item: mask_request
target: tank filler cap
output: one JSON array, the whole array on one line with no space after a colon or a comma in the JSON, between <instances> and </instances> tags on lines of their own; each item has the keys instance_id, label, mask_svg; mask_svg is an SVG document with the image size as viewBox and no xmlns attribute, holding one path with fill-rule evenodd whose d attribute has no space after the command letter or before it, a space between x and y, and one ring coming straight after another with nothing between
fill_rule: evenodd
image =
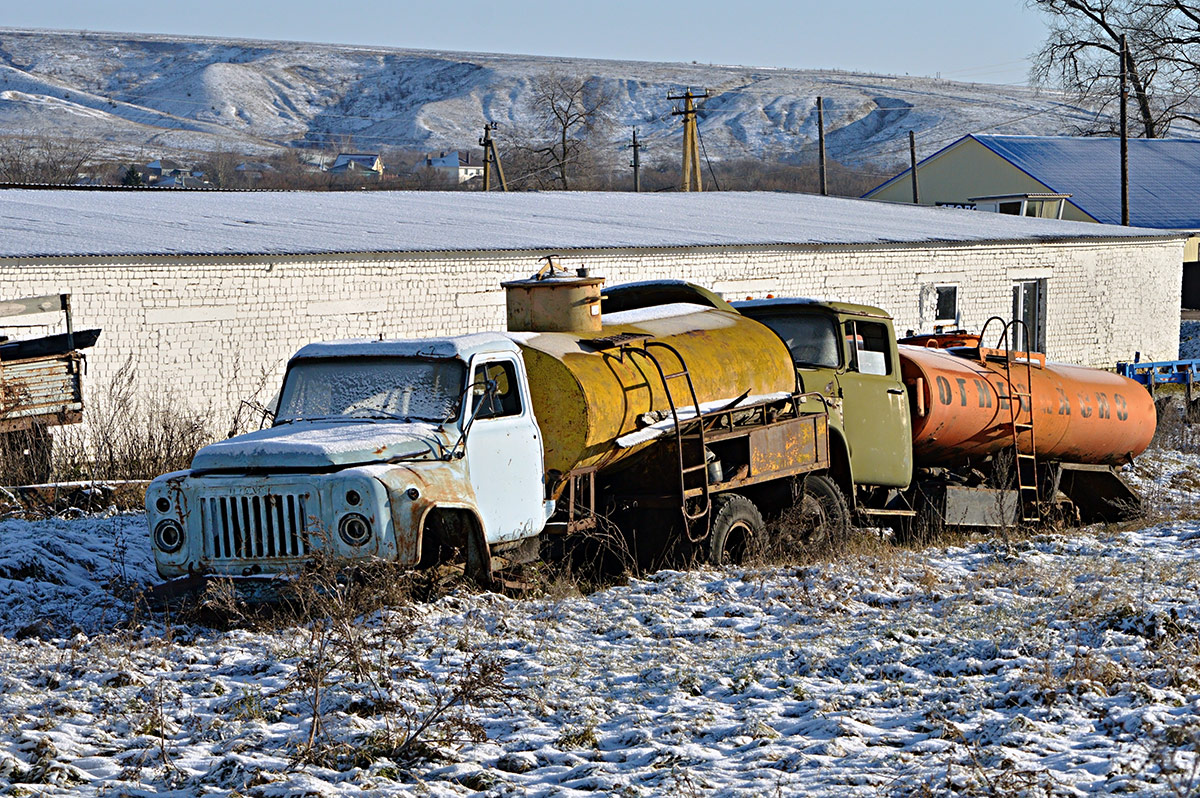
<instances>
[{"instance_id":1,"label":"tank filler cap","mask_svg":"<svg viewBox=\"0 0 1200 798\"><path fill-rule=\"evenodd\" d=\"M556 262L557 255L547 255L540 259L546 264L528 279L504 282L509 332L572 332L584 334L595 334L601 331L601 294L604 278L590 276L590 271L582 265L574 275Z\"/></svg>"}]
</instances>

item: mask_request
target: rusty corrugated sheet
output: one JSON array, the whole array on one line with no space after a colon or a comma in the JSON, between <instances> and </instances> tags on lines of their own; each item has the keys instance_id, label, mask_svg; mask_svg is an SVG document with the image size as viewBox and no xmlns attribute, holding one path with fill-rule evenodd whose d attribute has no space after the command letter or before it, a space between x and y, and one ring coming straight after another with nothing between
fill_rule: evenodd
<instances>
[{"instance_id":1,"label":"rusty corrugated sheet","mask_svg":"<svg viewBox=\"0 0 1200 798\"><path fill-rule=\"evenodd\" d=\"M59 355L4 362L0 368L0 432L24 428L34 424L53 425L78 422L83 409L82 388L80 377L82 370L82 356L74 351Z\"/></svg>"}]
</instances>

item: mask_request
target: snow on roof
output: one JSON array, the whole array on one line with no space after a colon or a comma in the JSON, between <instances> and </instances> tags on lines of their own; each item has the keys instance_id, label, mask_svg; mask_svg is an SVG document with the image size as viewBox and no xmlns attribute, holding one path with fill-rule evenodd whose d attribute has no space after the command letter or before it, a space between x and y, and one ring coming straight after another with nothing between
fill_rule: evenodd
<instances>
[{"instance_id":1,"label":"snow on roof","mask_svg":"<svg viewBox=\"0 0 1200 798\"><path fill-rule=\"evenodd\" d=\"M1057 241L1161 237L1165 232L813 195L758 192L647 194L608 192L487 193L455 192L107 192L0 189L0 257L120 256L125 255L295 255L344 252L425 252L491 250L554 250L698 246L843 245Z\"/></svg>"},{"instance_id":2,"label":"snow on roof","mask_svg":"<svg viewBox=\"0 0 1200 798\"><path fill-rule=\"evenodd\" d=\"M1119 138L975 135L976 140L1054 191L1071 193L1070 201L1103 224L1120 224L1120 142ZM1129 144L1129 190L1130 220L1133 225L1157 228L1200 228L1200 141L1175 139L1130 139Z\"/></svg>"},{"instance_id":3,"label":"snow on roof","mask_svg":"<svg viewBox=\"0 0 1200 798\"><path fill-rule=\"evenodd\" d=\"M377 340L373 339L353 339L312 343L302 347L291 359L309 358L378 357L413 357L448 358L456 357L467 359L479 352L518 352L517 347L508 336L500 333L476 333L446 338Z\"/></svg>"},{"instance_id":4,"label":"snow on roof","mask_svg":"<svg viewBox=\"0 0 1200 798\"><path fill-rule=\"evenodd\" d=\"M1069 194L1068 201L1104 225L1121 224L1119 138L972 134L959 139L921 161L918 167L956 149L966 141L974 140L1049 188L1052 194ZM1200 230L1200 140L1170 139L1133 139L1129 141L1130 217L1132 226L1148 228ZM868 192L867 196L908 177L912 169L907 169ZM1023 194L972 197L978 200Z\"/></svg>"},{"instance_id":5,"label":"snow on roof","mask_svg":"<svg viewBox=\"0 0 1200 798\"><path fill-rule=\"evenodd\" d=\"M353 162L364 165L369 167L374 165L379 158L379 154L345 153L339 153L336 158L333 168Z\"/></svg>"}]
</instances>

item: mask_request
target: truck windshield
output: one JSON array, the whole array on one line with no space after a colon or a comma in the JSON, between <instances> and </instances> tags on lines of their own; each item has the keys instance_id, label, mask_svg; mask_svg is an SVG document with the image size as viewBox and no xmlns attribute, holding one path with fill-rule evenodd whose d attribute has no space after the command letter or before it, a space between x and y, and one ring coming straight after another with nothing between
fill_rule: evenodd
<instances>
[{"instance_id":1,"label":"truck windshield","mask_svg":"<svg viewBox=\"0 0 1200 798\"><path fill-rule=\"evenodd\" d=\"M289 370L281 393L276 423L304 420L339 418L365 418L445 421L458 417L465 380L465 364L458 360L434 360L398 357L363 357L340 359L317 359L296 363Z\"/></svg>"},{"instance_id":2,"label":"truck windshield","mask_svg":"<svg viewBox=\"0 0 1200 798\"><path fill-rule=\"evenodd\" d=\"M812 314L755 314L753 318L771 328L786 344L796 365L835 368L840 365L840 341L836 325L832 319L822 315Z\"/></svg>"}]
</instances>

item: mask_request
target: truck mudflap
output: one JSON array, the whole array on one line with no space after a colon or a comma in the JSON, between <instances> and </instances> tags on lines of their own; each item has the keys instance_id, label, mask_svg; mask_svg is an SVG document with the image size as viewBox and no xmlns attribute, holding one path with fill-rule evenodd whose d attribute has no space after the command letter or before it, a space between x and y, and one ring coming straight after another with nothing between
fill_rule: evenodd
<instances>
[{"instance_id":1,"label":"truck mudflap","mask_svg":"<svg viewBox=\"0 0 1200 798\"><path fill-rule=\"evenodd\" d=\"M1145 513L1141 499L1112 467L1104 465L1069 463L1060 463L1057 488L1074 503L1079 512L1081 522L1087 524L1103 522L1110 523L1141 518Z\"/></svg>"}]
</instances>

